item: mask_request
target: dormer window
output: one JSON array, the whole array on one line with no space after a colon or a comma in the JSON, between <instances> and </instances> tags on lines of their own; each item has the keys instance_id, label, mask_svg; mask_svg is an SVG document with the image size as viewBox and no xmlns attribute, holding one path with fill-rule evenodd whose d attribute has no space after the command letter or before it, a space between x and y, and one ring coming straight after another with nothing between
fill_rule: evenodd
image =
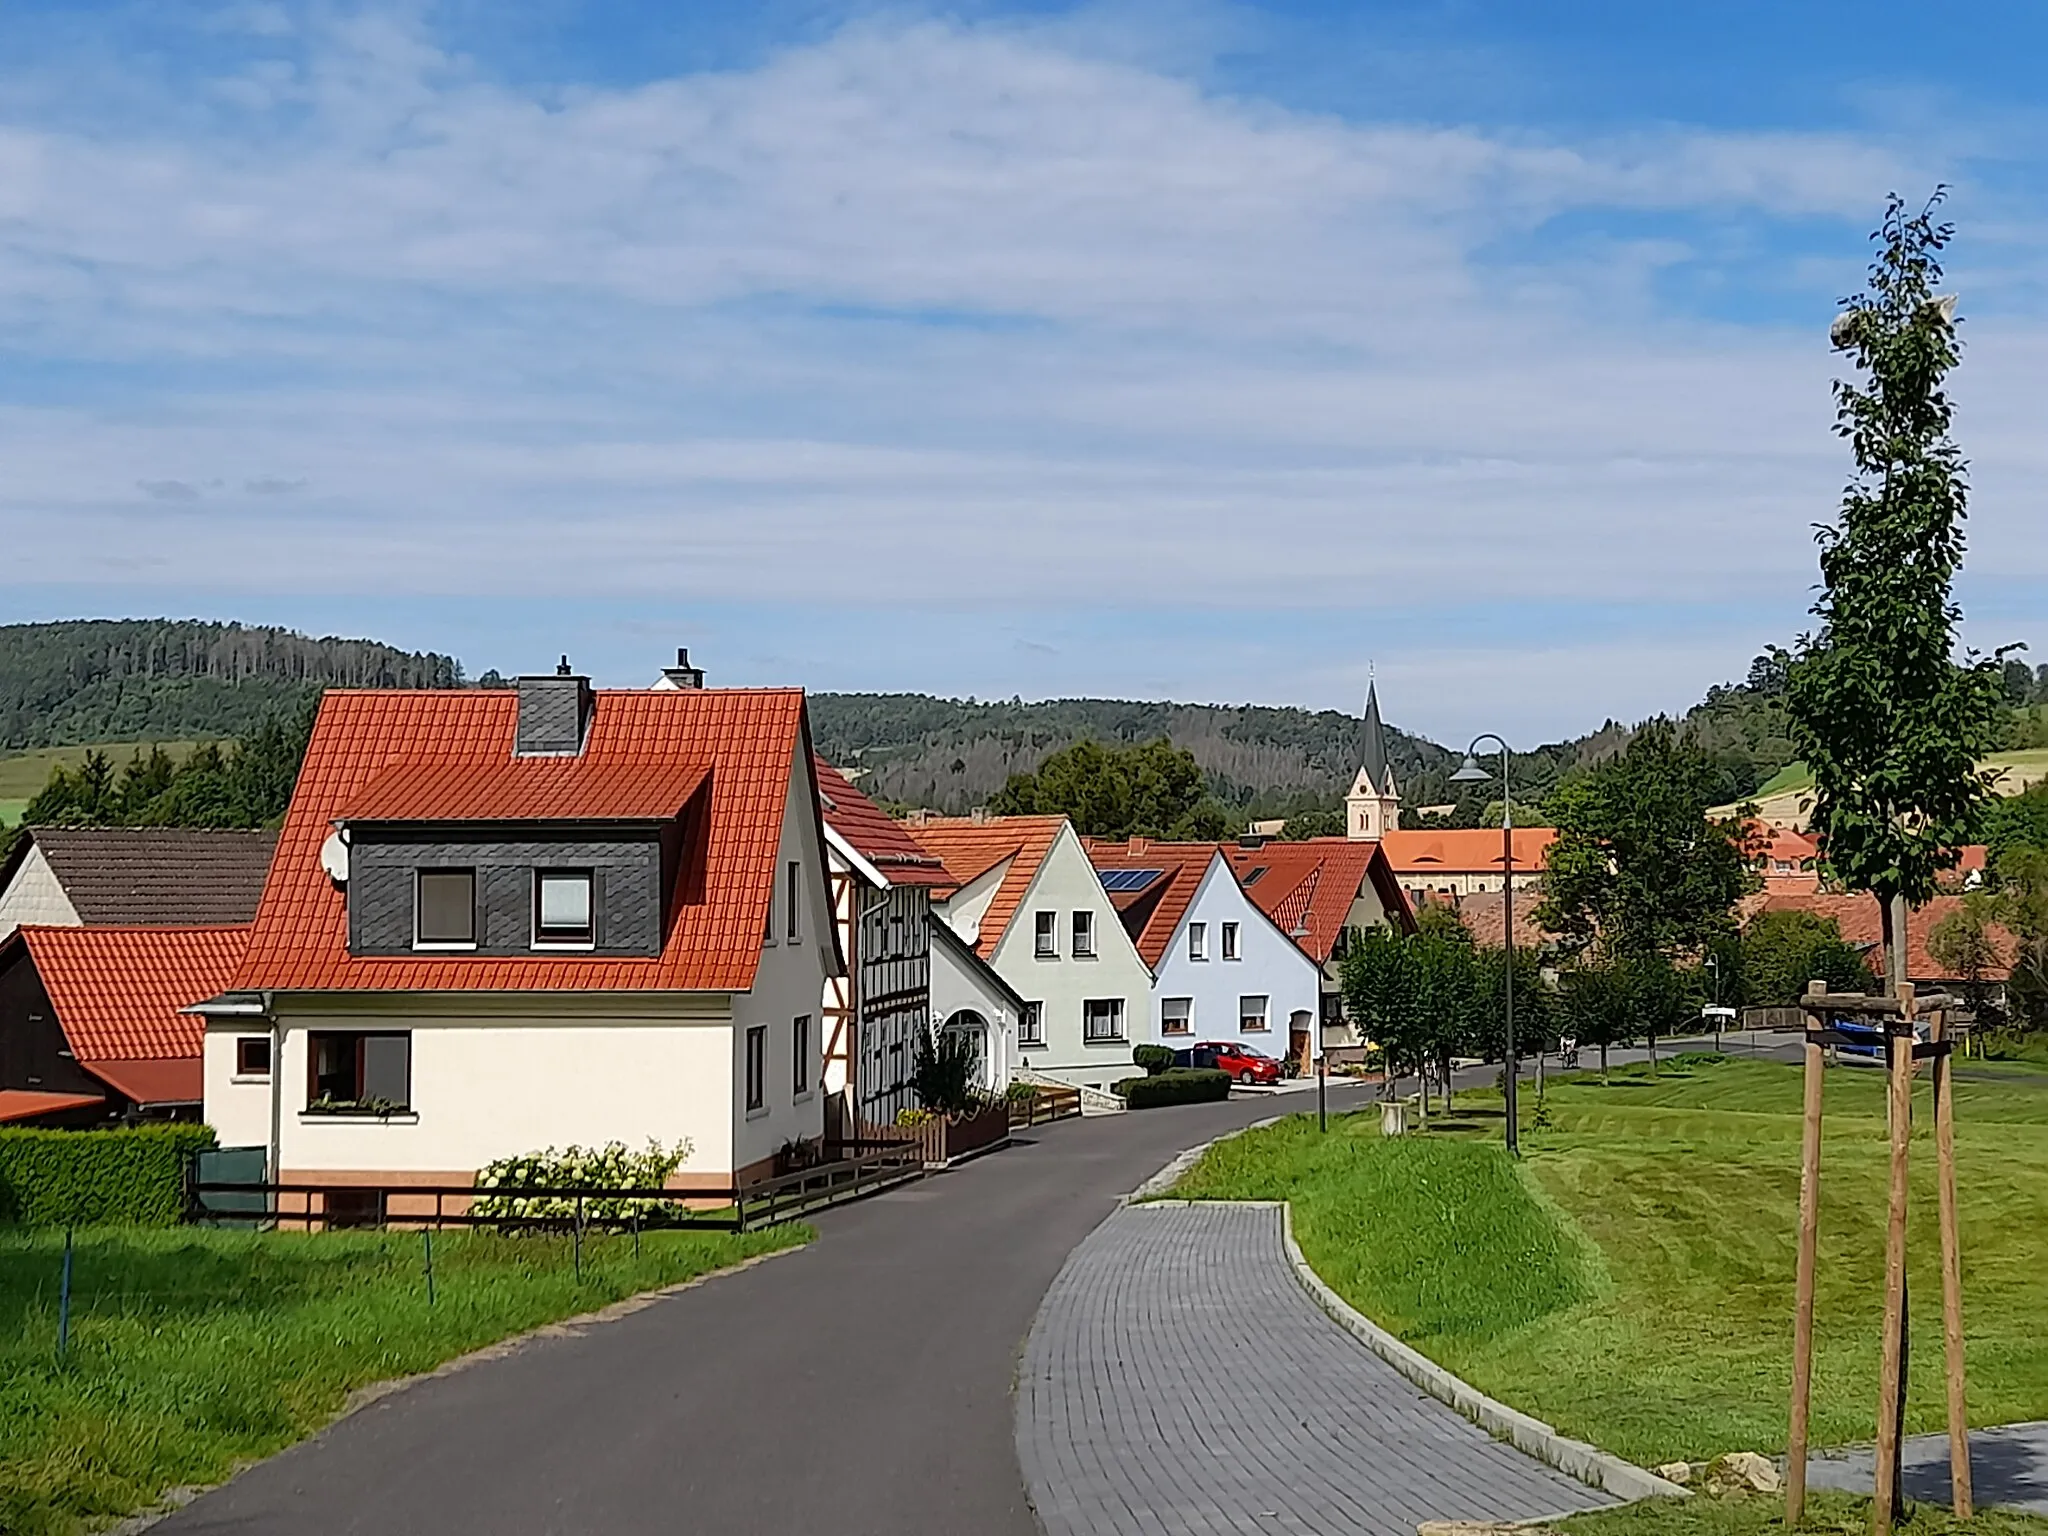
<instances>
[{"instance_id":1,"label":"dormer window","mask_svg":"<svg viewBox=\"0 0 2048 1536\"><path fill-rule=\"evenodd\" d=\"M418 870L415 885L415 947L423 949L467 949L476 947L476 882L474 869Z\"/></svg>"},{"instance_id":2,"label":"dormer window","mask_svg":"<svg viewBox=\"0 0 2048 1536\"><path fill-rule=\"evenodd\" d=\"M536 946L589 946L594 940L593 873L586 871L536 871L534 879L534 942Z\"/></svg>"}]
</instances>

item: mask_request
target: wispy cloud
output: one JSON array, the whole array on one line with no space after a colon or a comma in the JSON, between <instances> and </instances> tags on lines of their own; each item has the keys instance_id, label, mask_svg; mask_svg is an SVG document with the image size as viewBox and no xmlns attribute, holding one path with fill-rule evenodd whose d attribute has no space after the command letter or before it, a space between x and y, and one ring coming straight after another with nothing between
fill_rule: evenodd
<instances>
[{"instance_id":1,"label":"wispy cloud","mask_svg":"<svg viewBox=\"0 0 2048 1536\"><path fill-rule=\"evenodd\" d=\"M166 585L439 594L550 591L850 607L976 598L1010 614L1097 604L1232 611L1440 602L1445 632L1411 624L1377 653L1433 654L1478 603L1636 603L1698 614L1735 601L1799 605L1812 560L1806 525L1826 513L1840 477L1820 334L1882 192L1960 172L1940 154L1854 134L1643 129L1591 138L1341 119L1213 93L1050 27L864 22L753 67L623 87L506 85L403 14L250 7L224 14L217 35L245 40L182 104L108 102L94 130L36 109L47 90L0 92L0 337L17 354L95 370L92 387L53 398L0 384L0 515L20 556L56 581L104 581L149 510L219 478L254 498L216 497L154 568ZM2028 499L2047 464L2024 405L2048 343L2017 321L1976 338L1962 393L1979 486L1979 545L2016 571L2048 572L2048 535ZM1667 291L1668 274L1757 261L1764 246L1810 310L1796 326L1689 306ZM1610 676L1576 663L1549 678L1559 720L1601 708ZM1018 640L981 692L1009 692L1042 642ZM1105 653L1100 688L1129 687ZM1216 667L1189 653L1187 689Z\"/></svg>"}]
</instances>

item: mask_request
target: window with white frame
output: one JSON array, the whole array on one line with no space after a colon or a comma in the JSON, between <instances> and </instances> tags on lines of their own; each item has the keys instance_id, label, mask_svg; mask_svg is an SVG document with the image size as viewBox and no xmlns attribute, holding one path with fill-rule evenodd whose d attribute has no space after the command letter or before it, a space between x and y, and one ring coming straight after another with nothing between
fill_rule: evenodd
<instances>
[{"instance_id":1,"label":"window with white frame","mask_svg":"<svg viewBox=\"0 0 2048 1536\"><path fill-rule=\"evenodd\" d=\"M1023 1004L1018 1026L1018 1044L1025 1047L1044 1046L1043 1014L1043 1001L1030 1001Z\"/></svg>"},{"instance_id":2,"label":"window with white frame","mask_svg":"<svg viewBox=\"0 0 2048 1536\"><path fill-rule=\"evenodd\" d=\"M1120 1042L1126 1038L1124 1016L1124 1000L1119 998L1085 1000L1083 1007L1084 1042L1091 1043Z\"/></svg>"},{"instance_id":3,"label":"window with white frame","mask_svg":"<svg viewBox=\"0 0 2048 1536\"><path fill-rule=\"evenodd\" d=\"M1203 922L1191 922L1188 929L1188 958L1193 961L1203 961L1207 959L1207 924Z\"/></svg>"},{"instance_id":4,"label":"window with white frame","mask_svg":"<svg viewBox=\"0 0 2048 1536\"><path fill-rule=\"evenodd\" d=\"M767 1026L759 1025L748 1028L745 1039L745 1108L749 1115L765 1112L765 1084L766 1074Z\"/></svg>"},{"instance_id":5,"label":"window with white frame","mask_svg":"<svg viewBox=\"0 0 2048 1536\"><path fill-rule=\"evenodd\" d=\"M536 870L534 876L533 942L535 946L589 947L594 941L594 922L593 875L591 871Z\"/></svg>"},{"instance_id":6,"label":"window with white frame","mask_svg":"<svg viewBox=\"0 0 2048 1536\"><path fill-rule=\"evenodd\" d=\"M1039 910L1034 913L1035 940L1034 953L1036 958L1057 958L1057 943L1058 922L1056 912L1051 910Z\"/></svg>"},{"instance_id":7,"label":"window with white frame","mask_svg":"<svg viewBox=\"0 0 2048 1536\"><path fill-rule=\"evenodd\" d=\"M1192 1033L1193 1001L1192 997L1169 997L1161 999L1160 1012L1160 1030L1162 1035L1183 1035Z\"/></svg>"},{"instance_id":8,"label":"window with white frame","mask_svg":"<svg viewBox=\"0 0 2048 1536\"><path fill-rule=\"evenodd\" d=\"M1241 1032L1261 1032L1269 1030L1269 996L1247 994L1240 997L1239 1015Z\"/></svg>"},{"instance_id":9,"label":"window with white frame","mask_svg":"<svg viewBox=\"0 0 2048 1536\"><path fill-rule=\"evenodd\" d=\"M1240 959L1240 925L1236 922L1224 922L1221 926L1221 951L1223 960L1232 961Z\"/></svg>"},{"instance_id":10,"label":"window with white frame","mask_svg":"<svg viewBox=\"0 0 2048 1536\"><path fill-rule=\"evenodd\" d=\"M1087 910L1077 910L1071 914L1071 954L1076 957L1086 958L1095 956L1094 912Z\"/></svg>"}]
</instances>

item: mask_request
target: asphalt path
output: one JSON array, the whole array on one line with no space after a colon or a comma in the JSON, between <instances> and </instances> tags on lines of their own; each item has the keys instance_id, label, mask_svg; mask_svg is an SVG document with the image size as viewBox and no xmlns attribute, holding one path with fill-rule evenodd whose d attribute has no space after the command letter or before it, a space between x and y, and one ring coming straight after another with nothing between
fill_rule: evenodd
<instances>
[{"instance_id":1,"label":"asphalt path","mask_svg":"<svg viewBox=\"0 0 2048 1536\"><path fill-rule=\"evenodd\" d=\"M1289 1095L1151 1110L1037 1128L1014 1148L817 1218L818 1242L571 1336L539 1337L507 1355L397 1391L197 1500L155 1528L167 1536L237 1533L490 1533L494 1536L624 1536L702 1532L745 1536L830 1531L835 1536L1036 1536L1014 1448L1012 1385L1020 1350L1041 1300L1068 1255L1132 1189L1183 1149L1272 1114L1313 1108L1313 1098ZM1355 1105L1364 1094L1332 1083L1332 1104Z\"/></svg>"}]
</instances>

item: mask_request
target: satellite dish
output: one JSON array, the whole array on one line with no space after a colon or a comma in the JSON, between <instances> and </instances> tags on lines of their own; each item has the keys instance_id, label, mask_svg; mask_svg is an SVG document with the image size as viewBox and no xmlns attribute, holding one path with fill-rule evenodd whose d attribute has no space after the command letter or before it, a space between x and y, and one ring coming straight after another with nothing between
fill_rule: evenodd
<instances>
[{"instance_id":1,"label":"satellite dish","mask_svg":"<svg viewBox=\"0 0 2048 1536\"><path fill-rule=\"evenodd\" d=\"M339 827L329 833L320 850L320 863L323 870L336 885L345 885L349 877L349 845L345 832Z\"/></svg>"}]
</instances>

